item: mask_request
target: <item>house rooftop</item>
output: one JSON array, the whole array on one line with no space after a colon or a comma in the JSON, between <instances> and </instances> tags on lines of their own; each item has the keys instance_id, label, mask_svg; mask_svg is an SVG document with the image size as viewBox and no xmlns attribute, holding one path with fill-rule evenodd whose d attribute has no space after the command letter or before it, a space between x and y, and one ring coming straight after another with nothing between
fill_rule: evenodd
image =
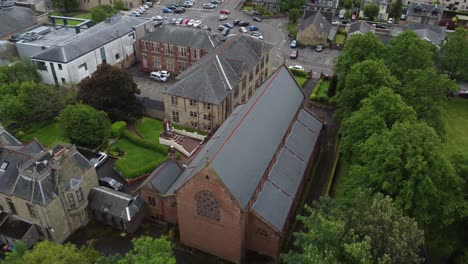
<instances>
[{"instance_id":1,"label":"house rooftop","mask_svg":"<svg viewBox=\"0 0 468 264\"><path fill-rule=\"evenodd\" d=\"M2 234L8 237L15 239L20 240L25 236L27 232L32 226L32 224L13 217L13 216L9 215L7 219L0 227L0 234Z\"/></svg>"},{"instance_id":2,"label":"house rooftop","mask_svg":"<svg viewBox=\"0 0 468 264\"><path fill-rule=\"evenodd\" d=\"M301 22L298 28L298 31L301 31L311 25L313 25L318 29L322 30L328 34L329 33L332 26L331 22L325 17L323 13L329 13L327 12L322 12L319 10L308 17Z\"/></svg>"},{"instance_id":3,"label":"house rooftop","mask_svg":"<svg viewBox=\"0 0 468 264\"><path fill-rule=\"evenodd\" d=\"M121 219L127 222L132 221L137 213L141 210L143 206L143 202L140 196L132 196L128 194L117 191L103 186L93 187L90 192L89 197L89 203L88 207L90 210L94 210L98 212L106 212L106 213Z\"/></svg>"},{"instance_id":4,"label":"house rooftop","mask_svg":"<svg viewBox=\"0 0 468 264\"><path fill-rule=\"evenodd\" d=\"M6 9L0 7L0 38L7 36L26 29L33 26L35 23L35 12L29 8L16 6Z\"/></svg>"},{"instance_id":5,"label":"house rooftop","mask_svg":"<svg viewBox=\"0 0 468 264\"><path fill-rule=\"evenodd\" d=\"M59 43L73 36L77 35L75 28L70 26L56 25L43 25L32 29L18 34L14 37L20 40L16 43L21 43L33 45L49 47ZM79 30L86 30L86 28L83 28Z\"/></svg>"}]
</instances>

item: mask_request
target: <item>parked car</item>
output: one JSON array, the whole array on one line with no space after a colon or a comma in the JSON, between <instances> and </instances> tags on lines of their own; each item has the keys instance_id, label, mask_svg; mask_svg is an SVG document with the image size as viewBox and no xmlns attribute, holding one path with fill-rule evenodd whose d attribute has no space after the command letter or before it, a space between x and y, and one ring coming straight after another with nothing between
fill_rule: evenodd
<instances>
[{"instance_id":1,"label":"parked car","mask_svg":"<svg viewBox=\"0 0 468 264\"><path fill-rule=\"evenodd\" d=\"M186 26L190 20L188 19L184 19L181 24L182 26Z\"/></svg>"},{"instance_id":2,"label":"parked car","mask_svg":"<svg viewBox=\"0 0 468 264\"><path fill-rule=\"evenodd\" d=\"M109 177L103 177L99 179L98 182L100 186L104 186L118 191L121 191L123 187L123 184L114 179L113 179Z\"/></svg>"},{"instance_id":3,"label":"parked car","mask_svg":"<svg viewBox=\"0 0 468 264\"><path fill-rule=\"evenodd\" d=\"M253 13L256 17L257 16L261 15L260 12L256 11L253 11Z\"/></svg>"},{"instance_id":4,"label":"parked car","mask_svg":"<svg viewBox=\"0 0 468 264\"><path fill-rule=\"evenodd\" d=\"M184 18L179 18L176 20L176 24L179 25L182 23L183 19Z\"/></svg>"},{"instance_id":5,"label":"parked car","mask_svg":"<svg viewBox=\"0 0 468 264\"><path fill-rule=\"evenodd\" d=\"M187 1L183 3L182 6L186 8L191 8L193 6L193 2L192 2Z\"/></svg>"},{"instance_id":6,"label":"parked car","mask_svg":"<svg viewBox=\"0 0 468 264\"><path fill-rule=\"evenodd\" d=\"M206 9L213 9L217 7L217 5L211 4L203 4L203 8Z\"/></svg>"},{"instance_id":7,"label":"parked car","mask_svg":"<svg viewBox=\"0 0 468 264\"><path fill-rule=\"evenodd\" d=\"M323 45L317 45L315 49L316 52L320 52L323 51Z\"/></svg>"},{"instance_id":8,"label":"parked car","mask_svg":"<svg viewBox=\"0 0 468 264\"><path fill-rule=\"evenodd\" d=\"M93 158L90 159L90 162L93 163L94 167L98 167L102 165L108 158L108 155L105 153L100 151L96 153Z\"/></svg>"},{"instance_id":9,"label":"parked car","mask_svg":"<svg viewBox=\"0 0 468 264\"><path fill-rule=\"evenodd\" d=\"M339 19L343 19L346 13L346 11L347 10L343 9L339 11L339 16L338 14Z\"/></svg>"},{"instance_id":10,"label":"parked car","mask_svg":"<svg viewBox=\"0 0 468 264\"><path fill-rule=\"evenodd\" d=\"M140 6L140 9L142 7L147 10L150 8L148 5L144 4L145 5Z\"/></svg>"},{"instance_id":11,"label":"parked car","mask_svg":"<svg viewBox=\"0 0 468 264\"><path fill-rule=\"evenodd\" d=\"M236 26L238 26L240 21L241 20L237 19L233 21L233 25Z\"/></svg>"},{"instance_id":12,"label":"parked car","mask_svg":"<svg viewBox=\"0 0 468 264\"><path fill-rule=\"evenodd\" d=\"M171 24L176 24L177 19L176 18L172 18L171 20Z\"/></svg>"},{"instance_id":13,"label":"parked car","mask_svg":"<svg viewBox=\"0 0 468 264\"><path fill-rule=\"evenodd\" d=\"M249 30L252 31L257 31L260 29L256 26L253 26L253 25L249 27Z\"/></svg>"},{"instance_id":14,"label":"parked car","mask_svg":"<svg viewBox=\"0 0 468 264\"><path fill-rule=\"evenodd\" d=\"M258 17L253 17L252 20L257 22L261 22L262 20Z\"/></svg>"},{"instance_id":15,"label":"parked car","mask_svg":"<svg viewBox=\"0 0 468 264\"><path fill-rule=\"evenodd\" d=\"M224 23L223 26L227 28L232 29L233 27L233 25L229 23Z\"/></svg>"},{"instance_id":16,"label":"parked car","mask_svg":"<svg viewBox=\"0 0 468 264\"><path fill-rule=\"evenodd\" d=\"M202 20L196 20L193 25L193 27L197 27L196 28L200 27L202 22L200 21Z\"/></svg>"},{"instance_id":17,"label":"parked car","mask_svg":"<svg viewBox=\"0 0 468 264\"><path fill-rule=\"evenodd\" d=\"M212 0L211 3L211 4L218 5L221 3L220 1L216 0Z\"/></svg>"},{"instance_id":18,"label":"parked car","mask_svg":"<svg viewBox=\"0 0 468 264\"><path fill-rule=\"evenodd\" d=\"M191 25L192 27L195 21L192 19L188 21L190 22L186 23L188 24L186 25L190 27Z\"/></svg>"},{"instance_id":19,"label":"parked car","mask_svg":"<svg viewBox=\"0 0 468 264\"><path fill-rule=\"evenodd\" d=\"M172 10L168 8L163 8L162 11L164 13L172 13Z\"/></svg>"},{"instance_id":20,"label":"parked car","mask_svg":"<svg viewBox=\"0 0 468 264\"><path fill-rule=\"evenodd\" d=\"M289 69L301 70L305 70L304 67L303 67L300 65L292 65L294 66L289 66Z\"/></svg>"},{"instance_id":21,"label":"parked car","mask_svg":"<svg viewBox=\"0 0 468 264\"><path fill-rule=\"evenodd\" d=\"M163 19L163 17L159 16L154 16L151 18L155 21L162 21Z\"/></svg>"},{"instance_id":22,"label":"parked car","mask_svg":"<svg viewBox=\"0 0 468 264\"><path fill-rule=\"evenodd\" d=\"M219 21L227 20L228 18L228 16L224 15L220 15L218 18Z\"/></svg>"},{"instance_id":23,"label":"parked car","mask_svg":"<svg viewBox=\"0 0 468 264\"><path fill-rule=\"evenodd\" d=\"M177 7L179 7L174 4L170 4L165 7L171 10L173 10L177 8Z\"/></svg>"},{"instance_id":24,"label":"parked car","mask_svg":"<svg viewBox=\"0 0 468 264\"><path fill-rule=\"evenodd\" d=\"M185 8L183 7L178 7L174 9L173 12L178 14L183 13L185 12Z\"/></svg>"},{"instance_id":25,"label":"parked car","mask_svg":"<svg viewBox=\"0 0 468 264\"><path fill-rule=\"evenodd\" d=\"M468 90L460 90L458 94L458 96L464 98L468 98Z\"/></svg>"},{"instance_id":26,"label":"parked car","mask_svg":"<svg viewBox=\"0 0 468 264\"><path fill-rule=\"evenodd\" d=\"M387 24L393 24L393 18L389 18L387 22Z\"/></svg>"},{"instance_id":27,"label":"parked car","mask_svg":"<svg viewBox=\"0 0 468 264\"><path fill-rule=\"evenodd\" d=\"M245 21L239 21L238 25L241 26L245 27L250 25L250 23Z\"/></svg>"},{"instance_id":28,"label":"parked car","mask_svg":"<svg viewBox=\"0 0 468 264\"><path fill-rule=\"evenodd\" d=\"M387 28L382 25L378 24L373 24L371 25L379 29L385 29Z\"/></svg>"},{"instance_id":29,"label":"parked car","mask_svg":"<svg viewBox=\"0 0 468 264\"><path fill-rule=\"evenodd\" d=\"M151 72L150 74L150 78L157 81L162 82L167 82L167 77L163 76L158 72Z\"/></svg>"},{"instance_id":30,"label":"parked car","mask_svg":"<svg viewBox=\"0 0 468 264\"><path fill-rule=\"evenodd\" d=\"M225 27L221 33L223 36L227 36L230 32L230 29Z\"/></svg>"},{"instance_id":31,"label":"parked car","mask_svg":"<svg viewBox=\"0 0 468 264\"><path fill-rule=\"evenodd\" d=\"M296 48L297 46L297 40L293 40L290 45L291 48Z\"/></svg>"},{"instance_id":32,"label":"parked car","mask_svg":"<svg viewBox=\"0 0 468 264\"><path fill-rule=\"evenodd\" d=\"M136 11L132 11L130 15L132 16L139 17L141 15L140 12Z\"/></svg>"},{"instance_id":33,"label":"parked car","mask_svg":"<svg viewBox=\"0 0 468 264\"><path fill-rule=\"evenodd\" d=\"M153 2L145 2L145 5L149 6L150 8L154 6Z\"/></svg>"},{"instance_id":34,"label":"parked car","mask_svg":"<svg viewBox=\"0 0 468 264\"><path fill-rule=\"evenodd\" d=\"M142 14L147 11L142 7L138 7L136 10L140 12Z\"/></svg>"},{"instance_id":35,"label":"parked car","mask_svg":"<svg viewBox=\"0 0 468 264\"><path fill-rule=\"evenodd\" d=\"M298 56L298 50L293 50L291 54L290 55L291 60L292 59L296 59Z\"/></svg>"},{"instance_id":36,"label":"parked car","mask_svg":"<svg viewBox=\"0 0 468 264\"><path fill-rule=\"evenodd\" d=\"M244 27L239 27L239 31L243 33L247 33L248 32L246 28Z\"/></svg>"},{"instance_id":37,"label":"parked car","mask_svg":"<svg viewBox=\"0 0 468 264\"><path fill-rule=\"evenodd\" d=\"M217 28L218 31L222 31L226 28L222 25L221 25Z\"/></svg>"},{"instance_id":38,"label":"parked car","mask_svg":"<svg viewBox=\"0 0 468 264\"><path fill-rule=\"evenodd\" d=\"M220 14L230 14L230 11L228 10L222 9L221 11L220 9Z\"/></svg>"},{"instance_id":39,"label":"parked car","mask_svg":"<svg viewBox=\"0 0 468 264\"><path fill-rule=\"evenodd\" d=\"M401 20L406 20L406 14L401 14L400 19Z\"/></svg>"},{"instance_id":40,"label":"parked car","mask_svg":"<svg viewBox=\"0 0 468 264\"><path fill-rule=\"evenodd\" d=\"M261 35L251 35L251 37L261 40L263 40L263 36Z\"/></svg>"},{"instance_id":41,"label":"parked car","mask_svg":"<svg viewBox=\"0 0 468 264\"><path fill-rule=\"evenodd\" d=\"M155 21L154 23L154 27L157 27L162 25L164 23L161 21Z\"/></svg>"},{"instance_id":42,"label":"parked car","mask_svg":"<svg viewBox=\"0 0 468 264\"><path fill-rule=\"evenodd\" d=\"M162 71L156 71L156 73L160 76L168 78L171 76L170 72L169 72L165 70L160 70Z\"/></svg>"}]
</instances>

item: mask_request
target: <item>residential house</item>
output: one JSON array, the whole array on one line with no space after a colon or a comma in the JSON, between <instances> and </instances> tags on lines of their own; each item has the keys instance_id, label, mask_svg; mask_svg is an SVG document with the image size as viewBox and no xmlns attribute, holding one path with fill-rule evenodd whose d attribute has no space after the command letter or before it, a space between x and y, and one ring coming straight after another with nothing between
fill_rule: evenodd
<instances>
[{"instance_id":1,"label":"residential house","mask_svg":"<svg viewBox=\"0 0 468 264\"><path fill-rule=\"evenodd\" d=\"M407 18L408 22L415 23L433 25L438 25L445 7L442 5L433 4L419 3L411 3L408 9L407 14Z\"/></svg>"},{"instance_id":2,"label":"residential house","mask_svg":"<svg viewBox=\"0 0 468 264\"><path fill-rule=\"evenodd\" d=\"M269 75L270 63L270 52L273 45L245 34L239 34L228 39L199 60L177 77L178 81L163 92L166 117L174 123L194 128L203 131L208 131L222 124L232 112L236 105L245 103Z\"/></svg>"},{"instance_id":3,"label":"residential house","mask_svg":"<svg viewBox=\"0 0 468 264\"><path fill-rule=\"evenodd\" d=\"M450 10L457 11L468 11L468 2L465 0L444 0L443 3L446 8ZM432 0L407 0L406 3L407 5L411 5L411 3L420 3L431 4L436 2ZM402 2L405 4L405 1ZM440 1L441 3L443 2L441 1Z\"/></svg>"},{"instance_id":4,"label":"residential house","mask_svg":"<svg viewBox=\"0 0 468 264\"><path fill-rule=\"evenodd\" d=\"M2 132L2 144L0 148L0 207L2 212L8 213L8 217L0 227L0 239L5 243L11 244L20 239L25 239L28 246L32 246L37 240L46 239L59 243L63 242L75 231L88 223L89 219L87 212L88 196L91 188L98 185L95 167L71 145L58 145L44 150L36 140L26 144L22 144L11 136ZM12 231L11 227L17 226L18 230Z\"/></svg>"},{"instance_id":5,"label":"residential house","mask_svg":"<svg viewBox=\"0 0 468 264\"><path fill-rule=\"evenodd\" d=\"M80 0L80 10L90 10L95 7L101 5L109 5L113 6L115 0ZM129 9L135 8L140 6L142 3L142 1L136 0L122 0L125 6Z\"/></svg>"},{"instance_id":6,"label":"residential house","mask_svg":"<svg viewBox=\"0 0 468 264\"><path fill-rule=\"evenodd\" d=\"M144 204L139 195L134 196L118 191L102 186L91 188L89 196L89 204L88 208L90 216L96 220L128 233L134 233L139 227L145 216Z\"/></svg>"},{"instance_id":7,"label":"residential house","mask_svg":"<svg viewBox=\"0 0 468 264\"><path fill-rule=\"evenodd\" d=\"M318 11L320 10L324 12L330 12L334 15L335 15L338 7L339 1L340 0L311 0L307 7L309 9L314 11Z\"/></svg>"},{"instance_id":8,"label":"residential house","mask_svg":"<svg viewBox=\"0 0 468 264\"><path fill-rule=\"evenodd\" d=\"M375 19L386 21L387 21L389 17L389 13L391 9L391 1L387 0L361 0L359 15L359 17L365 17L364 10L366 5L373 4L377 5L379 7L379 11L377 16Z\"/></svg>"},{"instance_id":9,"label":"residential house","mask_svg":"<svg viewBox=\"0 0 468 264\"><path fill-rule=\"evenodd\" d=\"M374 33L376 28L364 21L358 21L358 22L351 24L349 27L347 35L347 38L351 37L352 35L359 34L364 34L369 32L373 32Z\"/></svg>"},{"instance_id":10,"label":"residential house","mask_svg":"<svg viewBox=\"0 0 468 264\"><path fill-rule=\"evenodd\" d=\"M18 32L23 31L36 25L47 21L47 14L39 14L30 9L31 8L16 6L14 5L14 1L8 0L0 0L0 39L6 40L12 35Z\"/></svg>"},{"instance_id":11,"label":"residential house","mask_svg":"<svg viewBox=\"0 0 468 264\"><path fill-rule=\"evenodd\" d=\"M424 40L425 40L431 43L436 46L442 46L445 40L446 36L446 28L441 26L424 24L413 23L409 23L411 24L408 24L408 29L413 31L414 32Z\"/></svg>"},{"instance_id":12,"label":"residential house","mask_svg":"<svg viewBox=\"0 0 468 264\"><path fill-rule=\"evenodd\" d=\"M466 29L468 25L468 16L466 15L456 15L456 19L457 23L458 26L462 26Z\"/></svg>"},{"instance_id":13,"label":"residential house","mask_svg":"<svg viewBox=\"0 0 468 264\"><path fill-rule=\"evenodd\" d=\"M296 38L300 45L309 45L316 46L314 45L324 44L328 42L334 38L329 39L329 35L332 28L331 22L324 16L320 10L312 15L305 19L303 19L298 28Z\"/></svg>"},{"instance_id":14,"label":"residential house","mask_svg":"<svg viewBox=\"0 0 468 264\"><path fill-rule=\"evenodd\" d=\"M134 17L117 15L111 18L57 44L32 57L32 61L36 64L44 82L50 84L77 83L86 78L96 71L98 65L105 63L112 65L118 65L123 69L131 66L137 59L138 49L137 40L145 36L147 32L154 30L153 21Z\"/></svg>"},{"instance_id":15,"label":"residential house","mask_svg":"<svg viewBox=\"0 0 468 264\"><path fill-rule=\"evenodd\" d=\"M168 25L163 25L155 29L152 33L148 34L139 41L141 57L141 63L140 70L145 71L166 70L177 75L195 63L220 43L219 39L212 32L197 28Z\"/></svg>"},{"instance_id":16,"label":"residential house","mask_svg":"<svg viewBox=\"0 0 468 264\"><path fill-rule=\"evenodd\" d=\"M306 96L296 82L288 69L283 65L266 80L246 103L236 107L227 119L186 166L181 166L171 158L153 172L139 189L143 198L148 203L152 215L161 220L177 224L182 243L236 263L241 263L247 251L254 251L274 258L278 257L282 244L287 236L289 227L295 216L298 202L318 151L320 133L323 126L320 120L304 108Z\"/></svg>"},{"instance_id":17,"label":"residential house","mask_svg":"<svg viewBox=\"0 0 468 264\"><path fill-rule=\"evenodd\" d=\"M275 12L279 12L280 10L280 1L278 0L253 0L253 4L256 6L262 6L268 10L274 11Z\"/></svg>"}]
</instances>

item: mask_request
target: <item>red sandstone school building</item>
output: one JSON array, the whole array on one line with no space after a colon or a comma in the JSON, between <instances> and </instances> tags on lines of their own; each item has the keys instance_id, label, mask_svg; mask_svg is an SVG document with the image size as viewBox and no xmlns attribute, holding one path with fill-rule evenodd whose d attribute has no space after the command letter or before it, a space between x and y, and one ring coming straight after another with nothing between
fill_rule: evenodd
<instances>
[{"instance_id":1,"label":"red sandstone school building","mask_svg":"<svg viewBox=\"0 0 468 264\"><path fill-rule=\"evenodd\" d=\"M236 263L242 263L248 250L277 258L289 227L294 218L298 201L317 154L320 135L323 125L320 120L304 108L306 96L296 82L288 69L284 65L277 70L256 90L254 95L245 104L237 106L227 119L204 145L189 164L182 165L174 159L170 159L151 174L138 189L149 208L149 213L153 218L178 225L181 242L185 244Z\"/></svg>"}]
</instances>

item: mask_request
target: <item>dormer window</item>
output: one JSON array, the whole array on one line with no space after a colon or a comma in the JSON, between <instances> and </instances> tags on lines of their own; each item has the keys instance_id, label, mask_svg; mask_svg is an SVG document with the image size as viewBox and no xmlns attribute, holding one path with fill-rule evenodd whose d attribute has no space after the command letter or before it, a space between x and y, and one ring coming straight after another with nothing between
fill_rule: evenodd
<instances>
[{"instance_id":1,"label":"dormer window","mask_svg":"<svg viewBox=\"0 0 468 264\"><path fill-rule=\"evenodd\" d=\"M9 162L5 161L1 164L0 171L5 171L9 164Z\"/></svg>"}]
</instances>

